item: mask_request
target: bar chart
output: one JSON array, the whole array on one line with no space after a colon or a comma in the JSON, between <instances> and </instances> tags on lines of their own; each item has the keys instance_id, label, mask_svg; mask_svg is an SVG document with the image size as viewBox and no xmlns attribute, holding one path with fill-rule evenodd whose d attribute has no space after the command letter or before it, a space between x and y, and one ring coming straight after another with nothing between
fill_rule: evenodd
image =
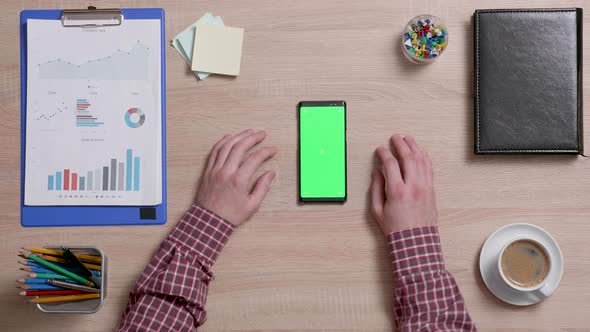
<instances>
[{"instance_id":1,"label":"bar chart","mask_svg":"<svg viewBox=\"0 0 590 332\"><path fill-rule=\"evenodd\" d=\"M140 191L141 185L140 180L141 158L134 155L133 149L127 149L124 159L111 158L108 162L93 169L77 172L70 168L66 168L57 171L47 176L47 191Z\"/></svg>"},{"instance_id":2,"label":"bar chart","mask_svg":"<svg viewBox=\"0 0 590 332\"><path fill-rule=\"evenodd\" d=\"M90 108L91 105L87 99L82 98L78 98L76 101L76 127L97 127L105 124L104 122L100 122L96 116L91 113Z\"/></svg>"}]
</instances>

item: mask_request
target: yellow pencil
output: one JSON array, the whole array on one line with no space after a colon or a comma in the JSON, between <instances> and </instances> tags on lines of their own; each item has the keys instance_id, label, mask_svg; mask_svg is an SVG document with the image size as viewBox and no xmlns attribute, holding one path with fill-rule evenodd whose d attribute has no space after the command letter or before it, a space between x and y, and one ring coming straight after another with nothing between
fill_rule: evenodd
<instances>
[{"instance_id":1,"label":"yellow pencil","mask_svg":"<svg viewBox=\"0 0 590 332\"><path fill-rule=\"evenodd\" d=\"M32 252L40 254L45 254L54 256L58 256L62 257L63 256L63 252L55 250L45 248L35 247L31 247L27 248L23 248L25 249ZM102 261L101 257L89 255L81 254L75 254L79 259L99 263Z\"/></svg>"},{"instance_id":2,"label":"yellow pencil","mask_svg":"<svg viewBox=\"0 0 590 332\"><path fill-rule=\"evenodd\" d=\"M42 297L38 297L31 299L27 300L28 302L33 303L43 303L60 302L64 302L77 301L89 299L95 299L100 298L100 293L91 293L89 294L70 295L60 296Z\"/></svg>"},{"instance_id":3,"label":"yellow pencil","mask_svg":"<svg viewBox=\"0 0 590 332\"><path fill-rule=\"evenodd\" d=\"M37 255L40 257L48 261L59 263L67 264L66 260L61 258L53 257L55 256L45 255ZM84 265L88 268L90 269L97 270L101 271L101 267L102 266L93 264L87 263L81 263Z\"/></svg>"}]
</instances>

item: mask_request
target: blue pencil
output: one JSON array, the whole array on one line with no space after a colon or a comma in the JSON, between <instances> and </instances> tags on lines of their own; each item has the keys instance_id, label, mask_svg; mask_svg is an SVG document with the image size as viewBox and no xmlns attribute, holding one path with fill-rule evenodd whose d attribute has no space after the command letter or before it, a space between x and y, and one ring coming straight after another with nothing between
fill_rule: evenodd
<instances>
[{"instance_id":1,"label":"blue pencil","mask_svg":"<svg viewBox=\"0 0 590 332\"><path fill-rule=\"evenodd\" d=\"M22 284L16 288L20 288L26 290L63 290L66 288L58 287L54 286L45 284L36 284L30 285L26 284Z\"/></svg>"},{"instance_id":2,"label":"blue pencil","mask_svg":"<svg viewBox=\"0 0 590 332\"><path fill-rule=\"evenodd\" d=\"M52 279L42 278L23 278L25 279L21 279L17 280L18 282L26 284L47 284L47 281ZM73 280L65 279L66 280L62 280L62 281L79 284L79 283Z\"/></svg>"},{"instance_id":3,"label":"blue pencil","mask_svg":"<svg viewBox=\"0 0 590 332\"><path fill-rule=\"evenodd\" d=\"M35 262L28 260L21 260L20 263L26 266L24 270L32 272L41 273L55 273L55 271L50 270L43 267L39 264ZM66 265L58 263L54 263L57 265L76 273L80 273L80 269L71 267L71 266ZM89 270L94 274L99 277L101 276L101 272L96 270Z\"/></svg>"},{"instance_id":4,"label":"blue pencil","mask_svg":"<svg viewBox=\"0 0 590 332\"><path fill-rule=\"evenodd\" d=\"M36 267L26 266L28 267L21 268L21 270L36 273L54 273L56 272L45 268L40 267Z\"/></svg>"}]
</instances>

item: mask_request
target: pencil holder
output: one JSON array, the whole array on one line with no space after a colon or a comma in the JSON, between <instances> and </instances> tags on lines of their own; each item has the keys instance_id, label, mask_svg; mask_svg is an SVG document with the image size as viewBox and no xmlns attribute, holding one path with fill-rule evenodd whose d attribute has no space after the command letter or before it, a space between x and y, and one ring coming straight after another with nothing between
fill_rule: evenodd
<instances>
[{"instance_id":1,"label":"pencil holder","mask_svg":"<svg viewBox=\"0 0 590 332\"><path fill-rule=\"evenodd\" d=\"M99 311L106 297L107 287L107 257L102 250L92 246L69 246L69 248L72 252L100 256L101 258L101 273L100 298L72 302L54 303L37 303L37 308L44 313L63 313L86 314L91 314ZM47 246L44 248L51 249L60 250L61 246Z\"/></svg>"}]
</instances>

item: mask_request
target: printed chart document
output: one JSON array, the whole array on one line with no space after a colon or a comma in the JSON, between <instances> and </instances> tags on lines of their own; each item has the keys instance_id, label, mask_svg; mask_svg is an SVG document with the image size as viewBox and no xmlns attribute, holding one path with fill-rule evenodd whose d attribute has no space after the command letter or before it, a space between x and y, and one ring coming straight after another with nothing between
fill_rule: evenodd
<instances>
[{"instance_id":1,"label":"printed chart document","mask_svg":"<svg viewBox=\"0 0 590 332\"><path fill-rule=\"evenodd\" d=\"M162 203L161 68L160 20L126 20L119 26L86 28L63 27L60 20L29 20L27 22L27 104L26 129L25 205L156 205Z\"/></svg>"}]
</instances>

